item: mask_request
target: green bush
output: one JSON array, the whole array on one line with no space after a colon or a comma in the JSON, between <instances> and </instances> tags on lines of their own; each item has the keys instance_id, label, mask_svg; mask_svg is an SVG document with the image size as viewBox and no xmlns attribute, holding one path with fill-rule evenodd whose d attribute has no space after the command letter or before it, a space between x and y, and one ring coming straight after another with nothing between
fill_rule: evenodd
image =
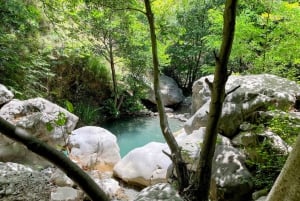
<instances>
[{"instance_id":1,"label":"green bush","mask_svg":"<svg viewBox=\"0 0 300 201\"><path fill-rule=\"evenodd\" d=\"M278 135L286 142L290 145L293 145L297 137L300 133L300 120L295 118L293 118L288 115L282 115L278 114L271 119L269 123L269 127L271 130L272 131Z\"/></svg>"},{"instance_id":2,"label":"green bush","mask_svg":"<svg viewBox=\"0 0 300 201\"><path fill-rule=\"evenodd\" d=\"M280 172L287 158L287 154L279 153L278 150L274 150L274 149L269 141L269 140L266 139L262 142L257 144L257 146L253 148L256 153L256 157L251 159L246 160L246 164L249 168L253 174L254 178L254 187L256 190L263 189L271 189L271 188L273 184Z\"/></svg>"},{"instance_id":3,"label":"green bush","mask_svg":"<svg viewBox=\"0 0 300 201\"><path fill-rule=\"evenodd\" d=\"M101 108L87 103L81 102L74 104L74 112L79 118L79 124L86 125L95 125L101 121L101 116L99 112Z\"/></svg>"}]
</instances>

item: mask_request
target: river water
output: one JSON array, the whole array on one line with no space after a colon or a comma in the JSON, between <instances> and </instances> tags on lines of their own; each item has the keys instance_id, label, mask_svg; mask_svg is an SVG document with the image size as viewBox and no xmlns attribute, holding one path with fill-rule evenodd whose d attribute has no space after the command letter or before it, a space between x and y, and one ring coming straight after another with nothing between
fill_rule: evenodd
<instances>
[{"instance_id":1,"label":"river water","mask_svg":"<svg viewBox=\"0 0 300 201\"><path fill-rule=\"evenodd\" d=\"M137 147L140 147L152 141L161 142L165 142L164 138L160 129L159 121L159 117L131 117L129 118L121 119L109 122L107 122L100 126L108 130L115 135L116 135L120 149L121 157L125 156L128 152ZM182 128L183 123L176 119L170 118L169 123L171 130L174 132Z\"/></svg>"}]
</instances>

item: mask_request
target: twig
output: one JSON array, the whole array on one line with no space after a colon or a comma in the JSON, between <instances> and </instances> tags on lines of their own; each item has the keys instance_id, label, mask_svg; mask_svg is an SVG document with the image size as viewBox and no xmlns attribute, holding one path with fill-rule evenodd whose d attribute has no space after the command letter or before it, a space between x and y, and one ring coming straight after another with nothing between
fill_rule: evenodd
<instances>
[{"instance_id":1,"label":"twig","mask_svg":"<svg viewBox=\"0 0 300 201\"><path fill-rule=\"evenodd\" d=\"M208 78L205 78L205 82L206 82L211 92L212 92L213 88L213 83L208 80Z\"/></svg>"},{"instance_id":2,"label":"twig","mask_svg":"<svg viewBox=\"0 0 300 201\"><path fill-rule=\"evenodd\" d=\"M242 86L240 85L237 86L230 90L231 91L226 92L225 97L226 98L229 94L234 92L235 91Z\"/></svg>"}]
</instances>

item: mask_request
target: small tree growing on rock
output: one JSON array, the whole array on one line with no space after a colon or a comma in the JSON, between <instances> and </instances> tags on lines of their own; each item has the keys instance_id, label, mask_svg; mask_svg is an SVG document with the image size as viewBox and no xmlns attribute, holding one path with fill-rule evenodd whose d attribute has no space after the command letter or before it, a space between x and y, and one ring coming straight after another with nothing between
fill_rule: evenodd
<instances>
[{"instance_id":1,"label":"small tree growing on rock","mask_svg":"<svg viewBox=\"0 0 300 201\"><path fill-rule=\"evenodd\" d=\"M224 15L223 39L219 54L215 56L216 58L216 68L213 83L206 81L211 91L211 99L208 122L199 162L194 180L190 181L186 165L182 157L181 149L178 145L169 127L166 115L164 109L159 89L159 63L157 53L157 49L154 17L151 8L151 4L149 0L144 0L146 10L146 14L149 24L152 48L152 54L154 73L154 89L156 98L157 106L159 113L161 129L171 151L171 158L174 164L178 179L179 187L179 191L187 196L189 200L206 201L208 200L211 176L212 163L218 131L218 124L222 111L223 102L227 94L225 92L225 86L229 75L227 67L234 36L237 0L226 0Z\"/></svg>"}]
</instances>

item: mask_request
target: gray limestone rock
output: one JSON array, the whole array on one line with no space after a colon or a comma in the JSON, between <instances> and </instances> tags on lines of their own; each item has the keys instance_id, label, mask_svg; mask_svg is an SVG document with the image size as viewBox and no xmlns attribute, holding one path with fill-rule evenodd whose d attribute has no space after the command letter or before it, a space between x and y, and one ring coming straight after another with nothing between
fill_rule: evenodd
<instances>
[{"instance_id":1,"label":"gray limestone rock","mask_svg":"<svg viewBox=\"0 0 300 201\"><path fill-rule=\"evenodd\" d=\"M25 200L36 201L49 201L50 197L51 187L49 183L49 177L42 173L20 164L12 163L11 162L5 163L0 162L0 200L7 201L21 201Z\"/></svg>"},{"instance_id":2,"label":"gray limestone rock","mask_svg":"<svg viewBox=\"0 0 300 201\"><path fill-rule=\"evenodd\" d=\"M59 187L53 192L51 192L51 196L50 201L78 201L82 200L82 196L81 196L79 191L73 188L69 187Z\"/></svg>"},{"instance_id":3,"label":"gray limestone rock","mask_svg":"<svg viewBox=\"0 0 300 201\"><path fill-rule=\"evenodd\" d=\"M160 90L163 103L166 106L170 106L175 105L181 103L184 99L184 97L182 91L178 86L176 82L170 77L163 75L161 75L160 78ZM147 99L153 103L156 104L155 96L153 86L154 85L150 84Z\"/></svg>"},{"instance_id":4,"label":"gray limestone rock","mask_svg":"<svg viewBox=\"0 0 300 201\"><path fill-rule=\"evenodd\" d=\"M15 99L4 105L0 110L0 116L3 118L19 127L24 129L37 138L56 148L65 146L68 135L75 127L79 118L61 107L42 98L35 98L22 101ZM14 162L36 166L49 166L48 162L25 148L25 146L19 144L9 139L3 135L0 135L0 161L7 162ZM56 123L58 122L65 122L64 124Z\"/></svg>"},{"instance_id":5,"label":"gray limestone rock","mask_svg":"<svg viewBox=\"0 0 300 201\"><path fill-rule=\"evenodd\" d=\"M0 106L10 101L14 96L12 92L7 89L4 85L0 84Z\"/></svg>"},{"instance_id":6,"label":"gray limestone rock","mask_svg":"<svg viewBox=\"0 0 300 201\"><path fill-rule=\"evenodd\" d=\"M300 86L295 82L269 74L264 74L260 75L234 76L230 76L226 85L226 91L230 91L239 85L240 87L228 95L224 101L222 116L220 120L220 128L225 136L232 138L237 134L240 124L250 117L254 112L266 109L271 106L280 109L286 109L294 105L296 101L300 96ZM210 95L210 91L205 81L206 77L209 81L213 81L213 76L211 75L202 78L195 82L193 86L192 109L193 116L187 121L184 127L187 133L192 133L192 131L204 126L206 126L209 111Z\"/></svg>"},{"instance_id":7,"label":"gray limestone rock","mask_svg":"<svg viewBox=\"0 0 300 201\"><path fill-rule=\"evenodd\" d=\"M169 184L165 183L159 183L152 186L150 186L144 189L138 194L134 200L135 201L183 201L183 200L179 195L177 191Z\"/></svg>"}]
</instances>

